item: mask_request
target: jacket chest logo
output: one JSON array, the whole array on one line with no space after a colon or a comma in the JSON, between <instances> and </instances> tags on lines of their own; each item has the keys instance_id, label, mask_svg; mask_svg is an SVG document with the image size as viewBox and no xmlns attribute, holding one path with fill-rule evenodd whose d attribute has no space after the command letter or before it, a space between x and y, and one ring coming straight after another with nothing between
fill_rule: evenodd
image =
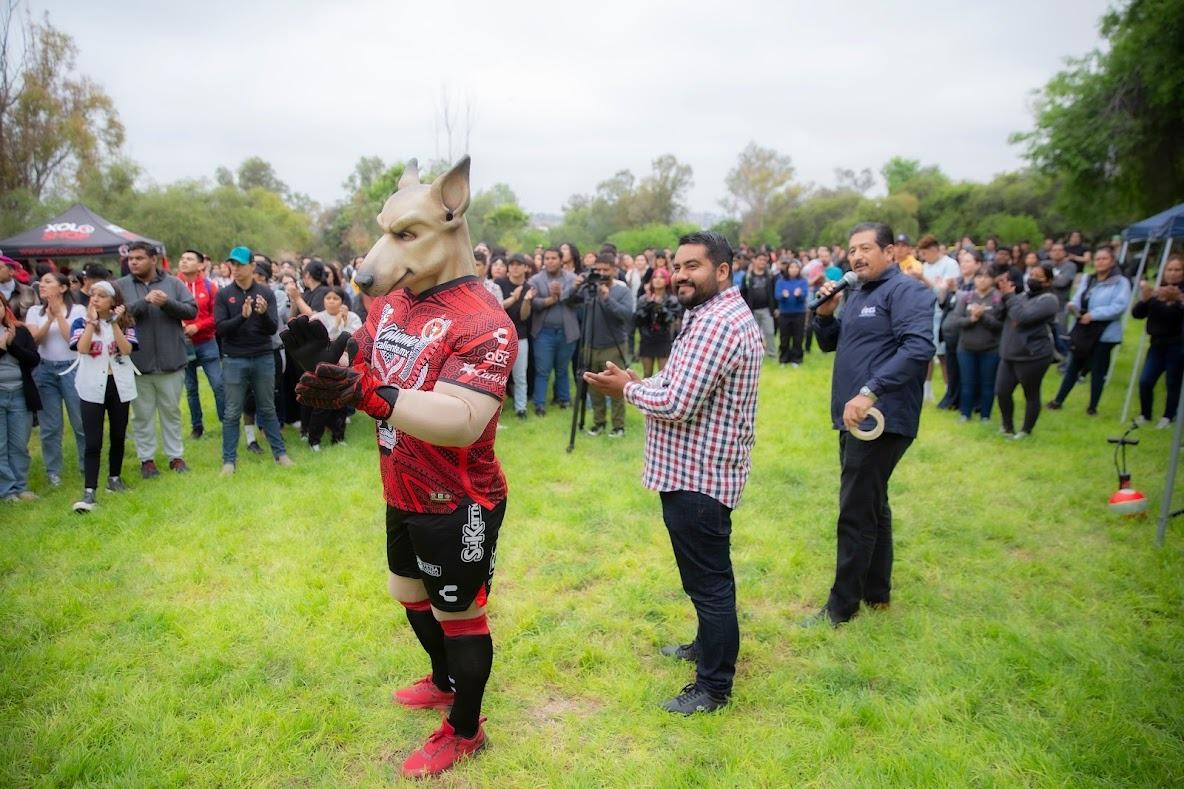
<instances>
[{"instance_id":1,"label":"jacket chest logo","mask_svg":"<svg viewBox=\"0 0 1184 789\"><path fill-rule=\"evenodd\" d=\"M875 317L877 313L875 305L869 305L865 306L860 310L859 317L863 318L866 317Z\"/></svg>"}]
</instances>

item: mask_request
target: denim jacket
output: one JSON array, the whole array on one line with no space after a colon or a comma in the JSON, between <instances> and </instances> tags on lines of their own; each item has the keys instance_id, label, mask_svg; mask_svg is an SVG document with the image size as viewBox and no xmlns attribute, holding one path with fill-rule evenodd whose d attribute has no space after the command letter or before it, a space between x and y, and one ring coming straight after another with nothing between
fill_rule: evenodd
<instances>
[{"instance_id":1,"label":"denim jacket","mask_svg":"<svg viewBox=\"0 0 1184 789\"><path fill-rule=\"evenodd\" d=\"M1129 281L1116 270L1106 280L1097 282L1089 289L1088 300L1088 309L1082 309L1082 298L1088 285L1094 279L1094 275L1084 276L1071 302L1079 311L1078 315L1088 312L1094 321L1110 321L1098 341L1110 343L1120 343L1122 339L1121 317L1130 305L1132 290Z\"/></svg>"}]
</instances>

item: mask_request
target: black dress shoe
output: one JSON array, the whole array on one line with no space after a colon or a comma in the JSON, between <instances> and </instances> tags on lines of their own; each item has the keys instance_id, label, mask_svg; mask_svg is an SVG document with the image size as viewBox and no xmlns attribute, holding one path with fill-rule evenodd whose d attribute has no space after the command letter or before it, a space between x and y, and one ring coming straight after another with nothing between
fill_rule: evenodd
<instances>
[{"instance_id":1,"label":"black dress shoe","mask_svg":"<svg viewBox=\"0 0 1184 789\"><path fill-rule=\"evenodd\" d=\"M255 442L250 442L247 446L248 451L255 454L263 454L263 450L257 441L253 441Z\"/></svg>"},{"instance_id":2,"label":"black dress shoe","mask_svg":"<svg viewBox=\"0 0 1184 789\"><path fill-rule=\"evenodd\" d=\"M683 688L682 692L677 696L662 703L662 708L668 712L685 715L715 711L728 703L726 698L721 699L713 696L707 691L698 687L694 682Z\"/></svg>"},{"instance_id":3,"label":"black dress shoe","mask_svg":"<svg viewBox=\"0 0 1184 789\"><path fill-rule=\"evenodd\" d=\"M204 426L197 426L192 429L190 436L193 439L201 439L204 433Z\"/></svg>"},{"instance_id":4,"label":"black dress shoe","mask_svg":"<svg viewBox=\"0 0 1184 789\"><path fill-rule=\"evenodd\" d=\"M799 622L799 626L803 628L814 628L823 625L828 625L836 628L846 620L841 620L834 616L828 608L824 607L816 613Z\"/></svg>"},{"instance_id":5,"label":"black dress shoe","mask_svg":"<svg viewBox=\"0 0 1184 789\"><path fill-rule=\"evenodd\" d=\"M696 642L686 644L664 646L660 648L660 655L667 657L671 657L690 662L697 663L699 652Z\"/></svg>"}]
</instances>

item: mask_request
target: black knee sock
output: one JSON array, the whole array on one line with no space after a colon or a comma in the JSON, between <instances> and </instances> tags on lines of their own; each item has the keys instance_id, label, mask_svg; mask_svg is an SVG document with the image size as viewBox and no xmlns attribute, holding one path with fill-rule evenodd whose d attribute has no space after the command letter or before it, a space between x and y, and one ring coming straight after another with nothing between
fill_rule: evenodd
<instances>
[{"instance_id":1,"label":"black knee sock","mask_svg":"<svg viewBox=\"0 0 1184 789\"><path fill-rule=\"evenodd\" d=\"M487 634L449 637L444 638L450 675L457 693L448 719L460 737L469 738L475 736L478 728L480 711L484 690L492 669L493 649L491 635Z\"/></svg>"},{"instance_id":2,"label":"black knee sock","mask_svg":"<svg viewBox=\"0 0 1184 789\"><path fill-rule=\"evenodd\" d=\"M431 662L433 683L441 690L451 691L443 630L430 609L421 611L406 608L407 618Z\"/></svg>"}]
</instances>

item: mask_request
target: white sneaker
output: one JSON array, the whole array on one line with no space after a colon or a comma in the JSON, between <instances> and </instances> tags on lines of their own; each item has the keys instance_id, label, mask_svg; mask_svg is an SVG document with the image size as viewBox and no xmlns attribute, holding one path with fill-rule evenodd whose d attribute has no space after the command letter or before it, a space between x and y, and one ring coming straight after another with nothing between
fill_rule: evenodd
<instances>
[{"instance_id":1,"label":"white sneaker","mask_svg":"<svg viewBox=\"0 0 1184 789\"><path fill-rule=\"evenodd\" d=\"M322 447L318 444L314 445L310 445L313 452L320 452Z\"/></svg>"},{"instance_id":2,"label":"white sneaker","mask_svg":"<svg viewBox=\"0 0 1184 789\"><path fill-rule=\"evenodd\" d=\"M1137 426L1142 427L1146 426L1150 422L1140 414L1134 417L1134 422Z\"/></svg>"},{"instance_id":3,"label":"white sneaker","mask_svg":"<svg viewBox=\"0 0 1184 789\"><path fill-rule=\"evenodd\" d=\"M1165 429L1171 426L1172 421L1165 417L1161 417L1158 421L1155 426L1156 429Z\"/></svg>"},{"instance_id":4,"label":"white sneaker","mask_svg":"<svg viewBox=\"0 0 1184 789\"><path fill-rule=\"evenodd\" d=\"M231 476L235 474L236 468L235 463L223 463L221 471L221 476Z\"/></svg>"},{"instance_id":5,"label":"white sneaker","mask_svg":"<svg viewBox=\"0 0 1184 789\"><path fill-rule=\"evenodd\" d=\"M1030 434L1022 430L1015 433L1012 437L1013 440L1021 440L1025 438Z\"/></svg>"}]
</instances>

